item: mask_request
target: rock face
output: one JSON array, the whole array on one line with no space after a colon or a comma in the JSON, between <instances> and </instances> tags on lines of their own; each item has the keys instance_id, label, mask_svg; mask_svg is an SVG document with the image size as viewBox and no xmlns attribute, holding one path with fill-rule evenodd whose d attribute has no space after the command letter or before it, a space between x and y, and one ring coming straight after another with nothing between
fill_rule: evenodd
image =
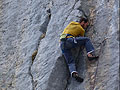
<instances>
[{"instance_id":1,"label":"rock face","mask_svg":"<svg viewBox=\"0 0 120 90\"><path fill-rule=\"evenodd\" d=\"M119 90L119 12L119 7L118 9L119 0L1 0L0 3L0 90ZM100 56L97 62L92 63L87 60L86 54L85 50L77 49L73 51L77 64L77 69L80 75L80 76L84 78L84 82L80 83L76 82L73 78L70 77L65 61L64 57L62 55L59 45L59 37L63 30L71 21L75 21L81 18L80 17L86 14L90 21L90 26L86 32L86 36L90 38L96 50L96 53Z\"/></svg>"}]
</instances>

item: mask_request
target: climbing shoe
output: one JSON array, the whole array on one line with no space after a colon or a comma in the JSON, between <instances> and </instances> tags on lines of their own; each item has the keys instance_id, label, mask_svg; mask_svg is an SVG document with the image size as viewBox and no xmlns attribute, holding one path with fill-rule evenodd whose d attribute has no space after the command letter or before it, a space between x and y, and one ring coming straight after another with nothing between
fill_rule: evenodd
<instances>
[{"instance_id":1,"label":"climbing shoe","mask_svg":"<svg viewBox=\"0 0 120 90\"><path fill-rule=\"evenodd\" d=\"M72 75L72 77L76 79L78 83L79 82L83 82L85 80L79 76L77 72L73 72Z\"/></svg>"},{"instance_id":2,"label":"climbing shoe","mask_svg":"<svg viewBox=\"0 0 120 90\"><path fill-rule=\"evenodd\" d=\"M94 54L96 53L92 52L91 53L90 52L91 56L87 56L89 61L90 61L96 60L100 57Z\"/></svg>"},{"instance_id":3,"label":"climbing shoe","mask_svg":"<svg viewBox=\"0 0 120 90\"><path fill-rule=\"evenodd\" d=\"M93 57L88 57L89 61L91 61L95 60L99 58L99 56L91 56Z\"/></svg>"}]
</instances>

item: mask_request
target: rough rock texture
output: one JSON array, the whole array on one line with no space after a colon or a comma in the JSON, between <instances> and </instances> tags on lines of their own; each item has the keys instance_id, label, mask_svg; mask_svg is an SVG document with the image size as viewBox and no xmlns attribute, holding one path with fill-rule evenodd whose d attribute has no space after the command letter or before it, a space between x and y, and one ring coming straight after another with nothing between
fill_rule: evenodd
<instances>
[{"instance_id":1,"label":"rough rock texture","mask_svg":"<svg viewBox=\"0 0 120 90\"><path fill-rule=\"evenodd\" d=\"M120 0L0 0L0 90L119 90L119 13L118 15L119 10L118 5ZM74 56L76 60L77 65L77 69L80 75L80 76L84 78L84 83L77 83L74 79L70 77L64 58L62 55L59 45L59 37L63 30L69 23L70 21L74 21L78 20L82 15L83 17L85 13L90 21L90 26L86 35L92 40L93 44L96 49L96 53L100 55L100 57L97 62L90 62L87 60L86 53L84 49L82 51L78 48L73 51Z\"/></svg>"}]
</instances>

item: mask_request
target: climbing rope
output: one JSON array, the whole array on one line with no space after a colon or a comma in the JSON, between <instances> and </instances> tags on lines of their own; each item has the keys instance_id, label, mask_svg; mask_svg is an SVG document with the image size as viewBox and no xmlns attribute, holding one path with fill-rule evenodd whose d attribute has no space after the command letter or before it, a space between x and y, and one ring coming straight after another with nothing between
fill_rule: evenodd
<instances>
[{"instance_id":1,"label":"climbing rope","mask_svg":"<svg viewBox=\"0 0 120 90\"><path fill-rule=\"evenodd\" d=\"M95 72L94 76L94 80L92 90L94 90L96 81L97 74L98 70L99 62L99 58L98 58ZM106 40L110 38L108 37L107 37L103 39L101 43L100 42L98 47L100 47L99 50L100 48L99 52L99 56L100 56L102 49L103 46ZM83 8L79 8L79 9L83 14L84 17L88 19L89 18L82 9ZM78 59L81 49L80 47L78 53L78 54L76 58L76 61ZM89 30L91 25L89 27L88 26L86 31L88 31Z\"/></svg>"},{"instance_id":2,"label":"climbing rope","mask_svg":"<svg viewBox=\"0 0 120 90\"><path fill-rule=\"evenodd\" d=\"M98 65L96 65L96 69L94 75L94 79L93 86L91 90L94 90L95 89L96 79L98 70L99 62L99 57L96 64ZM107 37L103 39L101 43L100 42L98 47L100 47L99 50L100 48L99 52L99 56L100 56L102 49L103 45L104 45L106 40L110 38L108 37ZM78 53L75 60L78 62L78 60L77 60L80 54L82 48L80 47L78 51ZM83 14L84 17L88 19L88 17L82 9L79 9ZM86 31L87 31L91 28L89 26Z\"/></svg>"},{"instance_id":3,"label":"climbing rope","mask_svg":"<svg viewBox=\"0 0 120 90\"><path fill-rule=\"evenodd\" d=\"M96 80L98 69L99 61L99 57L98 59L96 69L94 78L95 77L94 79L93 88L93 90L94 90L95 86ZM102 49L101 49L103 46L106 40L110 38L108 37L106 38L101 42L99 46L100 46L99 56L100 56Z\"/></svg>"}]
</instances>

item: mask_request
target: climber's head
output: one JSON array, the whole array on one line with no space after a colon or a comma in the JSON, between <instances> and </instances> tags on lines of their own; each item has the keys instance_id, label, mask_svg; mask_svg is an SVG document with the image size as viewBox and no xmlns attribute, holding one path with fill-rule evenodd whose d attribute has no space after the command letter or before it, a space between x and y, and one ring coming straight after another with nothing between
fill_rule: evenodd
<instances>
[{"instance_id":1,"label":"climber's head","mask_svg":"<svg viewBox=\"0 0 120 90\"><path fill-rule=\"evenodd\" d=\"M88 27L89 23L88 24L88 19L84 18L81 18L79 22L81 26L85 29Z\"/></svg>"}]
</instances>

